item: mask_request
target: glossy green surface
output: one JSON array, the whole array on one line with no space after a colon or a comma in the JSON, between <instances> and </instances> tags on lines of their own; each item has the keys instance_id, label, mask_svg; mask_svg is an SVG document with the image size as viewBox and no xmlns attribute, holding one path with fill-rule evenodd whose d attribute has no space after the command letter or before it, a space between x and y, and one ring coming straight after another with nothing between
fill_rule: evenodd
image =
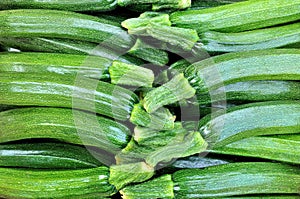
<instances>
[{"instance_id":1,"label":"glossy green surface","mask_svg":"<svg viewBox=\"0 0 300 199\"><path fill-rule=\"evenodd\" d=\"M80 111L60 108L22 108L20 109L16 109L5 111L0 113L0 122L1 126L0 133L0 142L3 143L16 140L40 138L48 138L57 139L68 143L84 145L90 146L94 146L109 152L115 153L125 147L129 140L130 130L123 125L114 121L98 116Z\"/></svg>"},{"instance_id":2,"label":"glossy green surface","mask_svg":"<svg viewBox=\"0 0 300 199\"><path fill-rule=\"evenodd\" d=\"M109 173L109 169L106 167L97 167L99 168L75 170L56 170L50 171L9 168L0 168L0 196L6 198L71 198L87 198L96 197L101 198L112 195L116 192L115 188L108 183Z\"/></svg>"},{"instance_id":3,"label":"glossy green surface","mask_svg":"<svg viewBox=\"0 0 300 199\"><path fill-rule=\"evenodd\" d=\"M216 30L222 32L237 32L261 28L275 25L298 20L300 19L300 0L286 0L282 1L274 0L257 0L255 1L248 1L231 4L229 5L219 6L212 8L196 10L181 11L175 12L170 15L170 19L175 26L195 29L199 34L210 30Z\"/></svg>"},{"instance_id":4,"label":"glossy green surface","mask_svg":"<svg viewBox=\"0 0 300 199\"><path fill-rule=\"evenodd\" d=\"M52 10L32 9L22 9L18 10L8 10L0 11L0 24L1 28L0 33L0 37L39 37L68 39L84 41L98 43L102 43L116 50L127 50L134 44L134 39L125 31L120 27L111 25L104 20L97 17L72 12Z\"/></svg>"},{"instance_id":5,"label":"glossy green surface","mask_svg":"<svg viewBox=\"0 0 300 199\"><path fill-rule=\"evenodd\" d=\"M250 157L255 157L286 162L294 164L300 164L300 141L284 139L280 139L275 137L271 137L252 137L240 140L229 144L219 148L214 148L210 151L214 153L222 154L235 155Z\"/></svg>"},{"instance_id":6,"label":"glossy green surface","mask_svg":"<svg viewBox=\"0 0 300 199\"><path fill-rule=\"evenodd\" d=\"M269 50L250 51L244 52L232 53L216 56L197 62L190 66L185 71L185 76L193 87L197 90L199 94L204 91L211 90L222 87L222 86L242 81L257 80L300 80L300 49L271 49Z\"/></svg>"},{"instance_id":7,"label":"glossy green surface","mask_svg":"<svg viewBox=\"0 0 300 199\"><path fill-rule=\"evenodd\" d=\"M56 143L25 143L23 144L0 144L0 166L11 167L25 167L29 168L52 169L71 169L90 168L94 168L102 165L88 150L83 147L68 144Z\"/></svg>"},{"instance_id":8,"label":"glossy green surface","mask_svg":"<svg viewBox=\"0 0 300 199\"><path fill-rule=\"evenodd\" d=\"M42 75L55 73L53 74L70 75L79 75L90 78L101 79L109 79L108 68L112 65L112 60L96 56L74 55L69 54L47 53L4 53L0 54L0 72L10 72L33 73Z\"/></svg>"},{"instance_id":9,"label":"glossy green surface","mask_svg":"<svg viewBox=\"0 0 300 199\"><path fill-rule=\"evenodd\" d=\"M266 135L283 134L298 133L300 130L300 105L299 101L274 101L272 102L266 102L252 103L238 106L228 109L226 114L223 110L215 112L214 115L208 115L201 119L199 123L199 130L204 138L210 143L216 147L220 147L245 138L258 135Z\"/></svg>"},{"instance_id":10,"label":"glossy green surface","mask_svg":"<svg viewBox=\"0 0 300 199\"><path fill-rule=\"evenodd\" d=\"M248 162L246 163L234 163L216 166L203 169L185 169L175 172L172 176L174 183L175 198L210 198L230 196L243 196L249 194L298 194L300 185L300 171L298 167L276 163L258 162Z\"/></svg>"},{"instance_id":11,"label":"glossy green surface","mask_svg":"<svg viewBox=\"0 0 300 199\"><path fill-rule=\"evenodd\" d=\"M119 120L124 120L129 119L130 113L133 106L137 101L137 96L129 90L104 82L86 78L81 76L61 75L54 74L48 75L44 74L42 75L38 74L20 73L15 72L13 73L6 72L4 73L0 73L0 104L30 106L39 106L60 107L80 109L100 114Z\"/></svg>"}]
</instances>

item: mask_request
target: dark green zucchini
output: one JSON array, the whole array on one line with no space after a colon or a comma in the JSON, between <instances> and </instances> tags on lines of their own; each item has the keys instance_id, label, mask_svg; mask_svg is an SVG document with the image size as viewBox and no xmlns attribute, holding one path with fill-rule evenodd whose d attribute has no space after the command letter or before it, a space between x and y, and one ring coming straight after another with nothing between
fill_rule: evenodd
<instances>
[{"instance_id":1,"label":"dark green zucchini","mask_svg":"<svg viewBox=\"0 0 300 199\"><path fill-rule=\"evenodd\" d=\"M63 199L70 198L104 198L113 195L117 190L108 182L109 174L109 169L103 166L98 168L75 170L54 170L50 171L40 170L18 169L14 168L0 168L0 197L9 198L48 198L59 198Z\"/></svg>"},{"instance_id":2,"label":"dark green zucchini","mask_svg":"<svg viewBox=\"0 0 300 199\"><path fill-rule=\"evenodd\" d=\"M0 24L1 28L0 33L0 37L36 37L55 38L77 40L89 42L100 43L117 51L125 51L134 45L134 38L121 28L117 26L114 26L102 19L93 16L82 14L64 11L37 9L21 9L19 10L8 10L0 11Z\"/></svg>"},{"instance_id":3,"label":"dark green zucchini","mask_svg":"<svg viewBox=\"0 0 300 199\"><path fill-rule=\"evenodd\" d=\"M40 1L32 0L2 0L0 3L0 10L9 9L21 9L19 8L26 9L53 9L57 10L78 11L107 11L115 9L117 2L116 0L62 0L59 1L55 0Z\"/></svg>"},{"instance_id":4,"label":"dark green zucchini","mask_svg":"<svg viewBox=\"0 0 300 199\"><path fill-rule=\"evenodd\" d=\"M298 167L276 163L260 162L249 162L245 163L234 163L215 166L202 169L185 169L175 172L172 176L174 183L174 188L175 198L210 198L236 196L243 196L251 194L299 194L300 180L300 171Z\"/></svg>"},{"instance_id":5,"label":"dark green zucchini","mask_svg":"<svg viewBox=\"0 0 300 199\"><path fill-rule=\"evenodd\" d=\"M79 75L77 76L52 74L48 75L44 74L43 75L37 74L10 72L6 72L4 73L0 73L0 104L30 106L43 106L56 107L75 108L97 113L119 120L124 120L129 119L132 107L138 100L137 96L129 90L104 82L85 78Z\"/></svg>"},{"instance_id":6,"label":"dark green zucchini","mask_svg":"<svg viewBox=\"0 0 300 199\"><path fill-rule=\"evenodd\" d=\"M36 143L26 143L22 144L18 143L14 144L0 144L0 167L24 167L29 168L50 169L73 169L90 168L94 168L102 165L97 158L94 156L95 152L90 152L86 149L82 147L74 145L59 143L49 143L40 142Z\"/></svg>"},{"instance_id":7,"label":"dark green zucchini","mask_svg":"<svg viewBox=\"0 0 300 199\"><path fill-rule=\"evenodd\" d=\"M255 1L245 1L206 9L182 11L175 12L170 15L170 19L174 25L179 27L195 29L198 33L202 33L211 30L223 32L238 32L266 27L298 20L300 19L300 2L293 0L286 0L282 1L274 0L257 0Z\"/></svg>"},{"instance_id":8,"label":"dark green zucchini","mask_svg":"<svg viewBox=\"0 0 300 199\"><path fill-rule=\"evenodd\" d=\"M201 119L199 123L199 130L206 141L215 147L221 147L236 141L253 136L260 135L288 134L300 132L300 105L299 101L274 101L272 102L264 102L252 103L238 106L228 109L226 114L224 111L218 111Z\"/></svg>"},{"instance_id":9,"label":"dark green zucchini","mask_svg":"<svg viewBox=\"0 0 300 199\"><path fill-rule=\"evenodd\" d=\"M113 60L118 60L123 62L132 64L141 65L145 62L137 58L131 56L127 54L123 55L119 53L104 46L94 43L82 41L66 39L45 38L37 37L30 37L26 38L22 37L0 37L0 43L4 46L10 47L18 49L22 52L46 52L53 53L72 54L89 55L93 55L102 57Z\"/></svg>"},{"instance_id":10,"label":"dark green zucchini","mask_svg":"<svg viewBox=\"0 0 300 199\"><path fill-rule=\"evenodd\" d=\"M0 133L0 143L2 143L19 140L40 138L55 139L69 143L89 146L93 146L112 153L116 153L126 146L130 138L130 130L125 126L115 121L91 114L76 110L57 108L19 108L21 109L16 109L0 112L0 122L1 126Z\"/></svg>"}]
</instances>

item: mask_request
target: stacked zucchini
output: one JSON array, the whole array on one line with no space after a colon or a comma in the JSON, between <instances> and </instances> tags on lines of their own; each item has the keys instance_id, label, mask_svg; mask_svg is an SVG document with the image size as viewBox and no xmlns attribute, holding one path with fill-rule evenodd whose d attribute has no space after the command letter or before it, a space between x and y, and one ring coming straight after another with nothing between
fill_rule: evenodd
<instances>
[{"instance_id":1,"label":"stacked zucchini","mask_svg":"<svg viewBox=\"0 0 300 199\"><path fill-rule=\"evenodd\" d=\"M124 198L128 199L171 198L299 198L300 190L300 24L300 0L294 0L230 0L226 1L186 0L67 0L61 1L1 0L0 8L0 198Z\"/></svg>"}]
</instances>

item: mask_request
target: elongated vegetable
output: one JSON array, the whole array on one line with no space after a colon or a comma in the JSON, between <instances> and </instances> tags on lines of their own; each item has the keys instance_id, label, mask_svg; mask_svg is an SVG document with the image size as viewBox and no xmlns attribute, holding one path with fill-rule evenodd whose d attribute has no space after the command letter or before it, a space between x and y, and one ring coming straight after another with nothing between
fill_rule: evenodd
<instances>
[{"instance_id":1,"label":"elongated vegetable","mask_svg":"<svg viewBox=\"0 0 300 199\"><path fill-rule=\"evenodd\" d=\"M84 41L104 44L114 50L125 51L129 49L134 44L134 39L118 26L114 26L106 22L106 20L91 16L77 13L53 10L30 9L8 10L0 11L0 24L1 28L0 35L2 37L39 37L68 39Z\"/></svg>"},{"instance_id":2,"label":"elongated vegetable","mask_svg":"<svg viewBox=\"0 0 300 199\"><path fill-rule=\"evenodd\" d=\"M59 140L70 143L97 147L108 152L115 153L125 147L129 140L130 130L126 127L118 122L84 112L75 110L58 108L24 108L20 109L16 109L5 111L0 113L0 122L1 124L0 143L24 139L45 138L59 139Z\"/></svg>"},{"instance_id":3,"label":"elongated vegetable","mask_svg":"<svg viewBox=\"0 0 300 199\"><path fill-rule=\"evenodd\" d=\"M203 170L199 169L186 169L175 172L172 176L174 183L174 188L175 198L206 198L232 196L241 196L251 194L298 194L300 185L300 172L298 167L276 163L258 162L249 162L247 163L234 163L210 167Z\"/></svg>"},{"instance_id":4,"label":"elongated vegetable","mask_svg":"<svg viewBox=\"0 0 300 199\"><path fill-rule=\"evenodd\" d=\"M195 29L200 34L209 30L214 30L222 32L237 32L261 28L275 25L298 20L300 19L299 11L300 9L300 1L286 0L282 1L272 0L267 1L263 0L258 0L256 1L246 1L212 8L197 10L180 11L172 13L170 16L172 22L175 26Z\"/></svg>"},{"instance_id":5,"label":"elongated vegetable","mask_svg":"<svg viewBox=\"0 0 300 199\"><path fill-rule=\"evenodd\" d=\"M4 73L0 73L0 104L30 106L43 106L56 107L75 108L89 111L107 116L119 120L124 120L129 119L131 110L133 106L137 101L137 96L132 92L126 89L105 82L89 79L79 76L77 77L69 75L46 75L23 73L11 73L8 72Z\"/></svg>"},{"instance_id":6,"label":"elongated vegetable","mask_svg":"<svg viewBox=\"0 0 300 199\"><path fill-rule=\"evenodd\" d=\"M21 8L28 9L32 8L45 9L67 10L70 11L107 11L115 9L117 2L114 0L83 0L85 1L77 0L79 1L69 0L58 1L54 0L40 1L32 0L3 0L0 4L0 8L1 10L6 9L17 9Z\"/></svg>"},{"instance_id":7,"label":"elongated vegetable","mask_svg":"<svg viewBox=\"0 0 300 199\"><path fill-rule=\"evenodd\" d=\"M223 33L212 31L205 32L201 38L201 42L204 44L203 48L208 51L215 52L235 52L240 51L255 50L272 48L276 48L280 47L294 44L300 42L300 23L293 23L287 25L255 30L236 33Z\"/></svg>"},{"instance_id":8,"label":"elongated vegetable","mask_svg":"<svg viewBox=\"0 0 300 199\"><path fill-rule=\"evenodd\" d=\"M210 150L211 152L221 154L238 155L242 156L255 157L273 160L281 161L296 164L300 164L300 141L275 138L273 137L248 137L250 138L243 139L229 144L219 148L217 147Z\"/></svg>"},{"instance_id":9,"label":"elongated vegetable","mask_svg":"<svg viewBox=\"0 0 300 199\"><path fill-rule=\"evenodd\" d=\"M264 135L298 133L300 130L300 125L299 121L300 117L300 103L297 101L276 101L272 102L267 102L253 103L234 107L230 109L225 114L222 110L219 115L217 111L214 115L208 115L201 119L199 123L200 131L202 135L211 145L215 145L215 147L220 147L251 136Z\"/></svg>"},{"instance_id":10,"label":"elongated vegetable","mask_svg":"<svg viewBox=\"0 0 300 199\"><path fill-rule=\"evenodd\" d=\"M93 168L97 167L102 165L94 156L95 152L91 153L87 150L85 148L73 145L60 143L52 143L35 143L13 144L0 144L0 165L7 167L21 167L45 169L70 169Z\"/></svg>"},{"instance_id":11,"label":"elongated vegetable","mask_svg":"<svg viewBox=\"0 0 300 199\"><path fill-rule=\"evenodd\" d=\"M34 170L10 168L0 168L0 196L6 198L77 198L100 198L113 195L116 191L114 187L108 183L109 173L109 169L106 167L100 167L91 169L50 171Z\"/></svg>"}]
</instances>

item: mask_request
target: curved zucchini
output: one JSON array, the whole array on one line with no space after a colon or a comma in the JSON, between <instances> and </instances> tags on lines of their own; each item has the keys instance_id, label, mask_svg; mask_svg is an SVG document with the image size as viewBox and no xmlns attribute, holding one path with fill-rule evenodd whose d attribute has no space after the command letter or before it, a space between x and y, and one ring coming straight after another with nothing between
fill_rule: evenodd
<instances>
[{"instance_id":1,"label":"curved zucchini","mask_svg":"<svg viewBox=\"0 0 300 199\"><path fill-rule=\"evenodd\" d=\"M38 37L0 37L0 43L4 46L11 47L19 50L23 52L43 52L56 53L69 54L90 55L94 55L113 60L118 60L127 63L131 64L142 65L144 62L139 59L135 57L132 57L126 54L121 56L116 52L104 46L102 46L96 43L75 40L65 39L46 38Z\"/></svg>"},{"instance_id":2,"label":"curved zucchini","mask_svg":"<svg viewBox=\"0 0 300 199\"><path fill-rule=\"evenodd\" d=\"M37 143L11 144L0 144L0 167L24 167L28 168L53 169L71 169L90 168L94 168L102 165L87 149L82 147L74 145L59 143L42 143Z\"/></svg>"},{"instance_id":3,"label":"curved zucchini","mask_svg":"<svg viewBox=\"0 0 300 199\"><path fill-rule=\"evenodd\" d=\"M106 46L118 51L125 51L132 47L134 43L134 38L121 28L117 26L112 25L105 20L100 18L88 15L64 11L37 9L22 9L18 10L8 10L0 11L0 24L1 28L0 33L0 37L38 37L55 38L77 40L97 43L101 43Z\"/></svg>"},{"instance_id":4,"label":"curved zucchini","mask_svg":"<svg viewBox=\"0 0 300 199\"><path fill-rule=\"evenodd\" d=\"M300 49L270 49L268 50L252 51L233 53L228 53L223 55L217 56L197 62L189 66L185 71L185 76L193 87L200 93L204 91L213 90L225 85L242 81L257 80L300 80Z\"/></svg>"},{"instance_id":5,"label":"curved zucchini","mask_svg":"<svg viewBox=\"0 0 300 199\"><path fill-rule=\"evenodd\" d=\"M220 147L245 138L258 135L266 135L298 133L300 130L300 105L299 101L274 101L272 102L266 102L252 103L238 106L228 109L227 113L217 111L211 115L206 116L200 120L199 125L200 131L202 135L209 143L215 147Z\"/></svg>"},{"instance_id":6,"label":"curved zucchini","mask_svg":"<svg viewBox=\"0 0 300 199\"><path fill-rule=\"evenodd\" d=\"M57 10L78 11L109 11L115 9L117 2L116 0L74 0L65 0L61 1L53 0L42 1L30 0L2 0L0 3L0 8L1 10L8 9L33 9L31 8L38 9L53 9Z\"/></svg>"},{"instance_id":7,"label":"curved zucchini","mask_svg":"<svg viewBox=\"0 0 300 199\"><path fill-rule=\"evenodd\" d=\"M44 74L42 75L38 74L20 73L7 72L5 73L0 73L0 104L30 106L43 106L56 107L75 108L97 113L119 120L125 120L129 119L133 105L137 103L138 99L136 95L129 90L104 82L85 78L80 76L62 75L53 74L49 75Z\"/></svg>"},{"instance_id":8,"label":"curved zucchini","mask_svg":"<svg viewBox=\"0 0 300 199\"><path fill-rule=\"evenodd\" d=\"M115 121L91 114L76 110L57 108L23 108L19 109L15 109L6 111L0 113L0 121L1 125L0 134L0 143L2 143L25 139L44 138L51 139L57 139L69 143L82 145L93 146L112 153L116 153L126 146L130 138L130 130L125 126Z\"/></svg>"},{"instance_id":9,"label":"curved zucchini","mask_svg":"<svg viewBox=\"0 0 300 199\"><path fill-rule=\"evenodd\" d=\"M273 160L286 162L294 164L300 164L300 141L284 139L280 139L275 137L271 137L267 136L268 137L252 137L240 140L236 142L231 143L222 147L213 148L210 152L219 154L236 155L250 157L255 157Z\"/></svg>"},{"instance_id":10,"label":"curved zucchini","mask_svg":"<svg viewBox=\"0 0 300 199\"><path fill-rule=\"evenodd\" d=\"M276 163L260 162L249 162L245 163L234 163L215 166L202 169L184 169L176 172L172 175L174 183L174 188L175 198L210 198L230 196L243 196L253 194L298 194L300 185L300 171L298 167Z\"/></svg>"},{"instance_id":11,"label":"curved zucchini","mask_svg":"<svg viewBox=\"0 0 300 199\"><path fill-rule=\"evenodd\" d=\"M181 11L175 12L170 15L170 19L175 26L194 29L200 34L207 31L212 30L223 32L238 32L266 27L298 20L300 19L299 11L300 9L300 1L288 0L281 1L275 0L257 0L255 1L247 1L230 4L207 9L195 10Z\"/></svg>"},{"instance_id":12,"label":"curved zucchini","mask_svg":"<svg viewBox=\"0 0 300 199\"><path fill-rule=\"evenodd\" d=\"M274 48L296 44L296 43L300 42L300 22L281 26L268 28L249 31L236 33L222 33L213 31L209 31L203 34L200 41L204 44L203 48L208 51L213 52L232 52L252 50L256 50Z\"/></svg>"},{"instance_id":13,"label":"curved zucchini","mask_svg":"<svg viewBox=\"0 0 300 199\"><path fill-rule=\"evenodd\" d=\"M106 167L98 167L98 168L75 170L56 170L50 171L9 168L0 168L0 197L9 198L55 198L101 198L113 195L116 191L114 187L108 183L109 173L109 169Z\"/></svg>"}]
</instances>

